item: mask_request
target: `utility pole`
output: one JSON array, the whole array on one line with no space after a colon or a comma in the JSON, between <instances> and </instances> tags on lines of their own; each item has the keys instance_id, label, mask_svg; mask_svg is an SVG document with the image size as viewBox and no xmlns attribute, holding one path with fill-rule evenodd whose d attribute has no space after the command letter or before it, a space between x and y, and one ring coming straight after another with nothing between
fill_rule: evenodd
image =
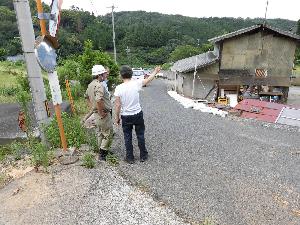
<instances>
[{"instance_id":1,"label":"utility pole","mask_svg":"<svg viewBox=\"0 0 300 225\"><path fill-rule=\"evenodd\" d=\"M34 48L35 38L33 30L33 26L32 22L30 9L28 0L13 0L15 10L18 24L19 31L21 38L22 43L22 47L25 58L28 77L31 90L35 117L37 121L42 141L44 141L44 137L41 126L47 122L47 114L45 105L46 103L46 97L44 85L42 77L41 69L37 61Z\"/></svg>"},{"instance_id":2,"label":"utility pole","mask_svg":"<svg viewBox=\"0 0 300 225\"><path fill-rule=\"evenodd\" d=\"M117 8L117 6L116 8L113 4L112 6L106 8L111 8L112 10L112 20L113 34L113 40L114 54L114 59L115 63L117 63L116 54L116 48L115 39L115 35L114 20L114 9Z\"/></svg>"},{"instance_id":3,"label":"utility pole","mask_svg":"<svg viewBox=\"0 0 300 225\"><path fill-rule=\"evenodd\" d=\"M267 20L267 14L268 8L269 0L267 0L266 4L265 15L264 20L264 24L262 25L266 26Z\"/></svg>"}]
</instances>

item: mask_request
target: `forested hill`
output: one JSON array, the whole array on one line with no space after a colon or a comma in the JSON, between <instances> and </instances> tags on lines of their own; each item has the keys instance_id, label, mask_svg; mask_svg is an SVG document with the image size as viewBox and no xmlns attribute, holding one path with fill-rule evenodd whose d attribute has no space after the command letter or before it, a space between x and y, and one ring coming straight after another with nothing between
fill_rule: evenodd
<instances>
[{"instance_id":1,"label":"forested hill","mask_svg":"<svg viewBox=\"0 0 300 225\"><path fill-rule=\"evenodd\" d=\"M119 12L115 13L115 21L116 39L118 58L120 63L141 64L159 64L178 59L178 55L173 52L178 48L185 46L184 50L191 54L197 53L208 49L212 46L206 44L208 39L220 35L263 22L263 19L221 18L195 18L178 15L168 15L157 13L152 13L141 11L135 11L133 12ZM96 17L90 13L74 7L71 10L62 10L60 29L58 35L61 48L58 53L61 60L73 54L80 54L83 49L83 44L85 40L89 39L93 41L95 50L96 49L112 52L112 32L111 15L102 16ZM0 0L0 15L1 19L0 24L0 58L6 55L14 55L21 52L20 42L15 15L11 0ZM297 22L283 19L273 19L266 22L270 25L285 30L296 32L297 26ZM36 15L35 0L30 0L32 15ZM36 35L39 33L38 20L33 16ZM45 6L46 12L50 8Z\"/></svg>"},{"instance_id":2,"label":"forested hill","mask_svg":"<svg viewBox=\"0 0 300 225\"><path fill-rule=\"evenodd\" d=\"M117 27L118 27L120 38L125 38L127 44L135 46L142 46L159 47L168 43L168 41L175 39L181 42L187 42L191 44L197 43L197 39L200 39L200 43L205 43L210 38L227 33L259 23L263 23L263 19L224 18L213 17L207 18L195 18L178 15L169 15L157 13L151 13L143 11L137 11L133 12L120 12L115 14L115 22ZM284 30L290 30L296 32L297 22L283 19L273 19L268 20L268 24ZM102 18L105 23L110 24L111 22L111 17L109 14Z\"/></svg>"}]
</instances>

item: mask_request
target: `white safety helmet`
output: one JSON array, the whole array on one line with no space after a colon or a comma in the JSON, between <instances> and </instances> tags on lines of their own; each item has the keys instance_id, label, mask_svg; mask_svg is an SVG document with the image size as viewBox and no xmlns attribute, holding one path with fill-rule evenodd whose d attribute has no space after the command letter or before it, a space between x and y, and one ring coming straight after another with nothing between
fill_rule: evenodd
<instances>
[{"instance_id":1,"label":"white safety helmet","mask_svg":"<svg viewBox=\"0 0 300 225\"><path fill-rule=\"evenodd\" d=\"M92 76L95 76L103 74L107 72L107 70L101 65L94 65L92 69Z\"/></svg>"}]
</instances>

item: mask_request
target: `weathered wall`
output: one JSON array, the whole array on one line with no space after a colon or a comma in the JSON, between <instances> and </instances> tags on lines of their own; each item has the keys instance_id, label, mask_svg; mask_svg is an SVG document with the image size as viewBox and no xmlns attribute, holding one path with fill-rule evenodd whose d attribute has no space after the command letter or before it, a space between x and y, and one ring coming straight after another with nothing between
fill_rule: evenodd
<instances>
[{"instance_id":1,"label":"weathered wall","mask_svg":"<svg viewBox=\"0 0 300 225\"><path fill-rule=\"evenodd\" d=\"M296 86L300 86L300 77L295 77L297 78L292 78L291 81L292 85Z\"/></svg>"},{"instance_id":2,"label":"weathered wall","mask_svg":"<svg viewBox=\"0 0 300 225\"><path fill-rule=\"evenodd\" d=\"M195 81L194 94L194 98L197 98L204 99L212 88L215 86L215 81L218 80L218 63L215 63L215 64L208 66L197 71L197 73ZM178 91L187 97L192 97L193 81L194 76L194 72L190 72L185 74L181 73L178 77L182 77L177 81L178 87ZM180 88L180 84L183 85L182 90Z\"/></svg>"},{"instance_id":3,"label":"weathered wall","mask_svg":"<svg viewBox=\"0 0 300 225\"><path fill-rule=\"evenodd\" d=\"M177 85L176 88L177 93L181 94L185 94L183 92L184 78L185 78L183 74L178 73L178 74L175 81Z\"/></svg>"},{"instance_id":4,"label":"weathered wall","mask_svg":"<svg viewBox=\"0 0 300 225\"><path fill-rule=\"evenodd\" d=\"M286 38L274 35L270 33L267 34L261 32L240 36L237 38L230 39L224 42L223 45L221 61L221 65L220 70L225 69L248 70L253 71L253 76L255 73L255 68L268 69L268 76L279 77L289 77L292 72L293 63L295 50L296 48L296 43Z\"/></svg>"}]
</instances>

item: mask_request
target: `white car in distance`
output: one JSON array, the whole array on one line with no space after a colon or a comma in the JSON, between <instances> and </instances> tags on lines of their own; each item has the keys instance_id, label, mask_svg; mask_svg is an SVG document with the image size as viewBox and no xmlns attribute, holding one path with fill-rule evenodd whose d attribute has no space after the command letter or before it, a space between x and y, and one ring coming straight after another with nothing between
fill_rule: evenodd
<instances>
[{"instance_id":1,"label":"white car in distance","mask_svg":"<svg viewBox=\"0 0 300 225\"><path fill-rule=\"evenodd\" d=\"M145 71L141 68L133 68L132 70L133 72L132 79L137 80L146 78L145 77Z\"/></svg>"}]
</instances>

